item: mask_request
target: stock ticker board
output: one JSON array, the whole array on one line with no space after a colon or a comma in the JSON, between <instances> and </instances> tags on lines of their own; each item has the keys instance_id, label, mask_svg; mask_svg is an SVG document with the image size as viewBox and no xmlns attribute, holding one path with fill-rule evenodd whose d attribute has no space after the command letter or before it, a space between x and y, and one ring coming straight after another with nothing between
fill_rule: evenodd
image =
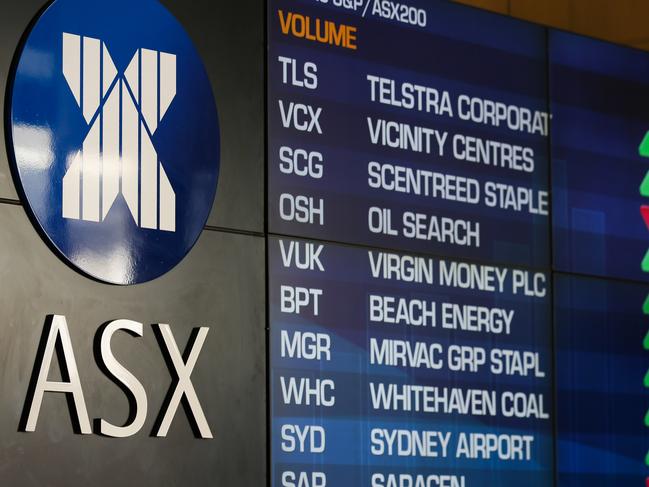
<instances>
[{"instance_id":1,"label":"stock ticker board","mask_svg":"<svg viewBox=\"0 0 649 487\"><path fill-rule=\"evenodd\" d=\"M616 105L613 100L630 101L649 85L633 77L649 72L649 55L617 47L630 60L597 65L598 55L613 47L443 1L392 2L360 0L271 0L268 12L268 179L271 425L272 486L458 487L580 485L615 485L616 474L643 485L648 474L645 375L649 365L643 342L649 323L642 310L647 289L640 284L649 268L649 228L643 221L641 185L649 164L642 156L649 112ZM607 409L609 395L626 394L635 406ZM594 92L614 89L619 80L626 93L589 102ZM580 377L607 369L606 382L580 383ZM612 412L623 414L618 432ZM604 159L614 151L618 168ZM570 273L599 276L600 282ZM584 421L595 416L592 427L584 429ZM593 310L583 308L591 295ZM616 374L624 374L615 388Z\"/></svg>"}]
</instances>

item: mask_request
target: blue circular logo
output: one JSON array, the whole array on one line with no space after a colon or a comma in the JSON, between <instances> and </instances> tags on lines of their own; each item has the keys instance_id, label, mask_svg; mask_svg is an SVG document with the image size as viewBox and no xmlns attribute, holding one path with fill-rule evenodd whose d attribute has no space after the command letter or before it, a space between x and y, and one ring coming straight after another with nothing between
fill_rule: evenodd
<instances>
[{"instance_id":1,"label":"blue circular logo","mask_svg":"<svg viewBox=\"0 0 649 487\"><path fill-rule=\"evenodd\" d=\"M186 256L203 230L214 200L220 164L220 141L218 117L211 86L200 57L181 24L156 0L56 0L44 11L29 34L20 54L9 94L11 139L17 184L35 224L63 258L86 275L105 282L123 285L147 282L168 272Z\"/></svg>"}]
</instances>

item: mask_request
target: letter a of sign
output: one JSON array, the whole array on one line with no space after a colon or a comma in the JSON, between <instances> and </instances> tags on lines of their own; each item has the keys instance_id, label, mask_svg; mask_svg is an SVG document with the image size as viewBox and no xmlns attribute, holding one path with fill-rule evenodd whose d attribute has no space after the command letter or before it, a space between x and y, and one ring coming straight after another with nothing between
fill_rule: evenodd
<instances>
[{"instance_id":1,"label":"letter a of sign","mask_svg":"<svg viewBox=\"0 0 649 487\"><path fill-rule=\"evenodd\" d=\"M176 232L176 195L154 147L152 138L176 95L176 55L145 49L137 50L124 74L119 74L104 42L93 38L63 33L63 74L89 128L81 150L73 158L63 180L63 218L97 222L104 221L118 196L122 195L136 224L142 228Z\"/></svg>"},{"instance_id":2,"label":"letter a of sign","mask_svg":"<svg viewBox=\"0 0 649 487\"><path fill-rule=\"evenodd\" d=\"M47 340L41 356L34 367L39 367L36 383L33 394L28 400L29 404L25 409L29 411L24 429L27 432L34 432L35 430L45 392L57 392L71 395L81 434L92 434L92 432L82 388L66 319L64 316L53 316L49 325L43 332L47 334ZM67 372L68 380L60 382L49 381L48 376L58 340L60 340L62 359L61 370Z\"/></svg>"}]
</instances>

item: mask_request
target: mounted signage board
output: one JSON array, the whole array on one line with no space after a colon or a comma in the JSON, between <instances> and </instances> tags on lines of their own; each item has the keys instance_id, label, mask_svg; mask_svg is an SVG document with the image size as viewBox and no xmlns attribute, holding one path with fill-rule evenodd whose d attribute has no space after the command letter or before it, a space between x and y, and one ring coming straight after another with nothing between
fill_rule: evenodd
<instances>
[{"instance_id":1,"label":"mounted signage board","mask_svg":"<svg viewBox=\"0 0 649 487\"><path fill-rule=\"evenodd\" d=\"M219 123L211 86L200 57L182 26L159 2L152 0L133 2L121 0L96 3L79 0L55 0L36 21L21 50L9 92L10 143L17 185L38 229L61 257L86 275L108 283L126 285L150 281L168 272L184 258L201 234L213 204L219 172Z\"/></svg>"}]
</instances>

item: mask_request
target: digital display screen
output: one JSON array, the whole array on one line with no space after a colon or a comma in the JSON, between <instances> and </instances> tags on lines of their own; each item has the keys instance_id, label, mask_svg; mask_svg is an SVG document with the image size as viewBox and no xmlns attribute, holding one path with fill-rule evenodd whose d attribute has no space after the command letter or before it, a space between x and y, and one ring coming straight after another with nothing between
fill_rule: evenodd
<instances>
[{"instance_id":1,"label":"digital display screen","mask_svg":"<svg viewBox=\"0 0 649 487\"><path fill-rule=\"evenodd\" d=\"M268 242L272 485L285 487L366 486L376 487L597 486L642 485L649 479L647 373L649 369L649 304L645 304L649 259L649 147L649 55L443 1L412 1L402 4L369 0L270 0L268 12Z\"/></svg>"},{"instance_id":2,"label":"digital display screen","mask_svg":"<svg viewBox=\"0 0 649 487\"><path fill-rule=\"evenodd\" d=\"M334 2L275 0L270 3L269 96L269 230L274 233L348 242L537 267L549 267L548 117L545 31L539 27L444 2L428 1L410 2L411 8L422 12L423 25L413 25L384 18L371 5L366 12L334 6ZM306 38L325 24L332 29L354 29L353 46L345 47Z\"/></svg>"}]
</instances>

